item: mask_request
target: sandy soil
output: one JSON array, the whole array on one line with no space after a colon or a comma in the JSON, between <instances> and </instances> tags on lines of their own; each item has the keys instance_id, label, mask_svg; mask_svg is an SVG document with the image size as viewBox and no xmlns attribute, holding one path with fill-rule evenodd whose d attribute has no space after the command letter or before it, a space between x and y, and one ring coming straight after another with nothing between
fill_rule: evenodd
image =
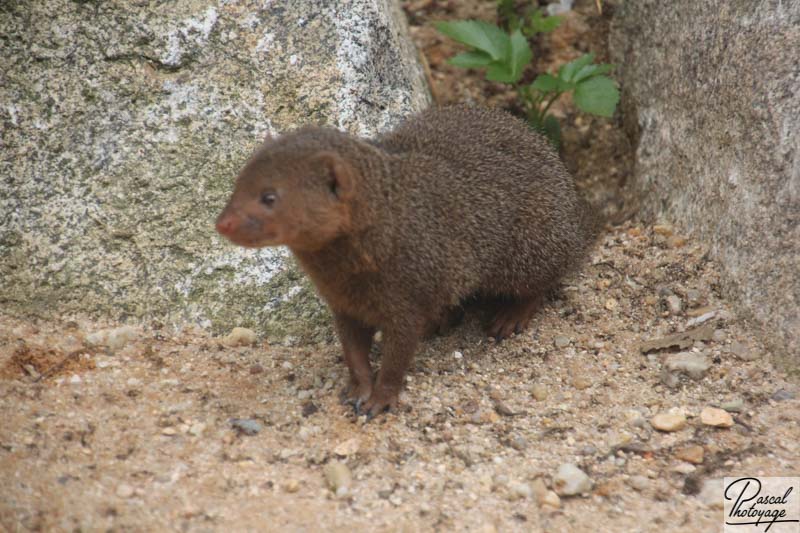
<instances>
[{"instance_id":1,"label":"sandy soil","mask_svg":"<svg viewBox=\"0 0 800 533\"><path fill-rule=\"evenodd\" d=\"M479 316L470 314L462 326L425 344L409 378L402 411L365 424L337 401L345 370L335 345L293 348L263 342L234 348L200 330L115 329L111 347L89 345L104 325L78 320L58 324L0 318L0 487L0 527L9 530L314 530L639 531L712 531L721 529L720 495L704 485L729 474L800 475L800 405L796 387L773 369L755 333L717 295L717 272L701 246L669 233L669 227L626 225L605 235L584 272L566 284L559 297L542 310L531 330L498 345L482 336ZM665 363L678 349L642 354L641 343L687 329L687 322L714 311L685 351L711 364L695 378L665 371ZM553 501L554 476L562 463L575 463L593 480L588 493ZM734 426L720 429L702 424L698 415L706 406L725 406L733 416ZM349 488L336 494L328 486L324 467L342 462L354 478ZM650 418L665 411L685 414L687 426L673 433L654 430ZM244 431L233 424L244 418Z\"/></svg>"},{"instance_id":2,"label":"sandy soil","mask_svg":"<svg viewBox=\"0 0 800 533\"><path fill-rule=\"evenodd\" d=\"M607 229L588 263L538 315L529 331L497 345L482 334L481 317L470 313L461 327L425 343L409 376L401 410L366 424L337 400L346 373L337 345L291 347L264 339L238 346L200 330L98 323L69 316L57 323L0 316L0 530L373 531L722 531L721 495L717 480L727 475L800 475L800 403L798 386L773 369L759 336L720 296L718 271L703 246L666 225L649 225L633 219ZM564 155L586 193L611 217L626 218L630 204L619 191L630 171L631 151L618 123L576 116L566 101L558 110L566 123ZM455 49L426 25L435 18L493 18L493 3L422 1L405 2L415 39L428 58L440 101L471 100L514 108L513 97L504 87L483 83L479 74L452 69L443 62ZM575 18L540 51L545 69L596 45L602 57L608 15L596 15L593 1L580 3ZM589 476L580 495L565 496L556 475L563 464L574 464ZM704 424L699 414L709 406L728 410L730 428ZM672 413L686 425L674 431L658 431L651 420L659 413ZM643 354L648 342L673 334L678 336Z\"/></svg>"}]
</instances>

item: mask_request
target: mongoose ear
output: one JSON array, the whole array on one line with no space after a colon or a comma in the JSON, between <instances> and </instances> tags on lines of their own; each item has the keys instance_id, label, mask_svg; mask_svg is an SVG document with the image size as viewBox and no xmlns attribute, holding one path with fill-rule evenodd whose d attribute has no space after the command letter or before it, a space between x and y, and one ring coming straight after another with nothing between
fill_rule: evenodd
<instances>
[{"instance_id":1,"label":"mongoose ear","mask_svg":"<svg viewBox=\"0 0 800 533\"><path fill-rule=\"evenodd\" d=\"M355 188L355 171L349 163L337 153L329 151L324 151L318 153L315 157L324 167L327 170L330 190L339 200L348 200L353 196Z\"/></svg>"}]
</instances>

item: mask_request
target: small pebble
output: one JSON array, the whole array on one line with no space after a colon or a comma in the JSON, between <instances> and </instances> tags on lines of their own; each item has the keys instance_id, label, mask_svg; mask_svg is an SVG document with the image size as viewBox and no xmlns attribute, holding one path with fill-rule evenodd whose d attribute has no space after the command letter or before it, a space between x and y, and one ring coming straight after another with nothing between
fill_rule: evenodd
<instances>
[{"instance_id":1,"label":"small pebble","mask_svg":"<svg viewBox=\"0 0 800 533\"><path fill-rule=\"evenodd\" d=\"M686 426L686 418L683 414L675 413L660 413L651 418L650 422L653 427L659 431L670 432L678 431Z\"/></svg>"},{"instance_id":2,"label":"small pebble","mask_svg":"<svg viewBox=\"0 0 800 533\"><path fill-rule=\"evenodd\" d=\"M604 305L605 309L611 311L615 310L618 306L618 302L615 298L610 298L605 301Z\"/></svg>"},{"instance_id":3,"label":"small pebble","mask_svg":"<svg viewBox=\"0 0 800 533\"><path fill-rule=\"evenodd\" d=\"M520 499L525 499L530 498L532 494L532 490L529 484L522 482L512 482L509 486L510 492Z\"/></svg>"},{"instance_id":4,"label":"small pebble","mask_svg":"<svg viewBox=\"0 0 800 533\"><path fill-rule=\"evenodd\" d=\"M640 492L646 490L650 485L650 480L645 476L635 475L628 479L628 483L631 487Z\"/></svg>"},{"instance_id":5,"label":"small pebble","mask_svg":"<svg viewBox=\"0 0 800 533\"><path fill-rule=\"evenodd\" d=\"M573 385L576 389L581 390L587 389L592 386L592 381L586 377L582 376L578 376L573 379Z\"/></svg>"},{"instance_id":6,"label":"small pebble","mask_svg":"<svg viewBox=\"0 0 800 533\"><path fill-rule=\"evenodd\" d=\"M553 341L556 348L564 348L570 345L570 340L568 337L562 336L556 336Z\"/></svg>"},{"instance_id":7,"label":"small pebble","mask_svg":"<svg viewBox=\"0 0 800 533\"><path fill-rule=\"evenodd\" d=\"M299 481L295 479L289 479L284 485L284 490L289 493L295 493L299 491L300 485Z\"/></svg>"},{"instance_id":8,"label":"small pebble","mask_svg":"<svg viewBox=\"0 0 800 533\"><path fill-rule=\"evenodd\" d=\"M673 229L671 225L667 224L655 224L652 228L655 233L664 237L668 237L673 235Z\"/></svg>"},{"instance_id":9,"label":"small pebble","mask_svg":"<svg viewBox=\"0 0 800 533\"><path fill-rule=\"evenodd\" d=\"M77 385L83 382L81 376L75 374L71 376L69 380L69 384L73 385Z\"/></svg>"},{"instance_id":10,"label":"small pebble","mask_svg":"<svg viewBox=\"0 0 800 533\"><path fill-rule=\"evenodd\" d=\"M713 310L692 318L688 320L686 325L688 329L697 326L706 322L710 320L716 316L716 310Z\"/></svg>"},{"instance_id":11,"label":"small pebble","mask_svg":"<svg viewBox=\"0 0 800 533\"><path fill-rule=\"evenodd\" d=\"M303 417L307 418L308 417L319 411L318 406L311 401L308 401L303 404L301 413Z\"/></svg>"},{"instance_id":12,"label":"small pebble","mask_svg":"<svg viewBox=\"0 0 800 533\"><path fill-rule=\"evenodd\" d=\"M352 475L350 469L343 463L336 461L332 461L325 465L323 472L329 488L338 496L344 496L352 483Z\"/></svg>"},{"instance_id":13,"label":"small pebble","mask_svg":"<svg viewBox=\"0 0 800 533\"><path fill-rule=\"evenodd\" d=\"M670 294L666 299L667 307L671 315L679 315L682 309L682 303L680 298L674 294Z\"/></svg>"},{"instance_id":14,"label":"small pebble","mask_svg":"<svg viewBox=\"0 0 800 533\"><path fill-rule=\"evenodd\" d=\"M702 487L697 497L703 504L710 508L716 508L720 509L724 507L723 492L723 479L706 479L703 483Z\"/></svg>"},{"instance_id":15,"label":"small pebble","mask_svg":"<svg viewBox=\"0 0 800 533\"><path fill-rule=\"evenodd\" d=\"M692 464L684 463L686 462L676 465L672 470L675 472L686 475L690 474L696 471L697 468Z\"/></svg>"},{"instance_id":16,"label":"small pebble","mask_svg":"<svg viewBox=\"0 0 800 533\"><path fill-rule=\"evenodd\" d=\"M177 430L175 428L171 427L167 427L163 429L161 433L166 436L173 436L177 434Z\"/></svg>"},{"instance_id":17,"label":"small pebble","mask_svg":"<svg viewBox=\"0 0 800 533\"><path fill-rule=\"evenodd\" d=\"M688 289L686 292L687 305L693 308L704 304L703 298L701 292L695 289Z\"/></svg>"},{"instance_id":18,"label":"small pebble","mask_svg":"<svg viewBox=\"0 0 800 533\"><path fill-rule=\"evenodd\" d=\"M668 356L664 364L669 371L683 373L696 380L701 379L712 365L711 361L704 353L680 352L679 353Z\"/></svg>"},{"instance_id":19,"label":"small pebble","mask_svg":"<svg viewBox=\"0 0 800 533\"><path fill-rule=\"evenodd\" d=\"M259 374L263 373L265 371L264 367L260 364L253 364L249 369L250 374L256 375Z\"/></svg>"},{"instance_id":20,"label":"small pebble","mask_svg":"<svg viewBox=\"0 0 800 533\"><path fill-rule=\"evenodd\" d=\"M86 342L91 345L105 345L113 351L117 351L130 342L138 338L139 334L135 329L129 326L123 326L118 328L98 331L87 335Z\"/></svg>"},{"instance_id":21,"label":"small pebble","mask_svg":"<svg viewBox=\"0 0 800 533\"><path fill-rule=\"evenodd\" d=\"M197 422L192 424L189 429L189 433L194 436L202 436L206 428L206 424L201 422Z\"/></svg>"},{"instance_id":22,"label":"small pebble","mask_svg":"<svg viewBox=\"0 0 800 533\"><path fill-rule=\"evenodd\" d=\"M232 419L231 422L232 427L238 431L243 434L252 436L257 434L263 429L260 423L251 419Z\"/></svg>"},{"instance_id":23,"label":"small pebble","mask_svg":"<svg viewBox=\"0 0 800 533\"><path fill-rule=\"evenodd\" d=\"M548 489L544 482L541 478L537 478L531 485L531 492L536 499L540 506L546 506L555 509L560 508L560 497L553 491Z\"/></svg>"},{"instance_id":24,"label":"small pebble","mask_svg":"<svg viewBox=\"0 0 800 533\"><path fill-rule=\"evenodd\" d=\"M134 493L134 488L127 484L120 484L116 489L115 493L118 497L123 498L130 498Z\"/></svg>"},{"instance_id":25,"label":"small pebble","mask_svg":"<svg viewBox=\"0 0 800 533\"><path fill-rule=\"evenodd\" d=\"M730 344L728 348L729 353L731 353L739 359L745 361L752 361L758 359L758 354L753 352L749 350L747 346L740 342L735 341Z\"/></svg>"},{"instance_id":26,"label":"small pebble","mask_svg":"<svg viewBox=\"0 0 800 533\"><path fill-rule=\"evenodd\" d=\"M532 386L531 391L533 397L538 401L544 401L547 397L547 389L544 385L536 383Z\"/></svg>"},{"instance_id":27,"label":"small pebble","mask_svg":"<svg viewBox=\"0 0 800 533\"><path fill-rule=\"evenodd\" d=\"M585 493L591 490L593 484L589 476L574 464L567 463L561 465L553 480L553 484L556 492L561 496L572 496Z\"/></svg>"},{"instance_id":28,"label":"small pebble","mask_svg":"<svg viewBox=\"0 0 800 533\"><path fill-rule=\"evenodd\" d=\"M722 409L711 407L706 407L701 411L700 420L703 424L715 427L726 428L732 427L734 423L732 416L726 411Z\"/></svg>"},{"instance_id":29,"label":"small pebble","mask_svg":"<svg viewBox=\"0 0 800 533\"><path fill-rule=\"evenodd\" d=\"M356 454L360 447L360 441L356 438L352 438L341 442L334 447L333 451L336 455L341 457L345 457Z\"/></svg>"},{"instance_id":30,"label":"small pebble","mask_svg":"<svg viewBox=\"0 0 800 533\"><path fill-rule=\"evenodd\" d=\"M523 436L519 435L513 435L510 440L509 443L511 447L519 451L523 451L528 448L528 442Z\"/></svg>"},{"instance_id":31,"label":"small pebble","mask_svg":"<svg viewBox=\"0 0 800 533\"><path fill-rule=\"evenodd\" d=\"M252 345L256 343L256 333L252 330L248 328L238 327L234 327L230 334L223 338L223 342L229 346L241 346Z\"/></svg>"},{"instance_id":32,"label":"small pebble","mask_svg":"<svg viewBox=\"0 0 800 533\"><path fill-rule=\"evenodd\" d=\"M704 459L704 450L702 446L696 445L691 445L678 450L675 455L680 460L693 464L701 464Z\"/></svg>"},{"instance_id":33,"label":"small pebble","mask_svg":"<svg viewBox=\"0 0 800 533\"><path fill-rule=\"evenodd\" d=\"M744 407L744 402L741 398L737 398L724 403L720 407L726 411L731 412L738 413L743 411Z\"/></svg>"},{"instance_id":34,"label":"small pebble","mask_svg":"<svg viewBox=\"0 0 800 533\"><path fill-rule=\"evenodd\" d=\"M463 357L463 353L459 351L454 351L453 353L453 357L457 360L461 360Z\"/></svg>"},{"instance_id":35,"label":"small pebble","mask_svg":"<svg viewBox=\"0 0 800 533\"><path fill-rule=\"evenodd\" d=\"M719 343L725 341L727 337L727 335L725 331L721 329L718 329L713 332L712 336L712 340Z\"/></svg>"},{"instance_id":36,"label":"small pebble","mask_svg":"<svg viewBox=\"0 0 800 533\"><path fill-rule=\"evenodd\" d=\"M794 392L783 389L778 389L771 397L772 400L777 402L791 400L796 398L796 394Z\"/></svg>"}]
</instances>

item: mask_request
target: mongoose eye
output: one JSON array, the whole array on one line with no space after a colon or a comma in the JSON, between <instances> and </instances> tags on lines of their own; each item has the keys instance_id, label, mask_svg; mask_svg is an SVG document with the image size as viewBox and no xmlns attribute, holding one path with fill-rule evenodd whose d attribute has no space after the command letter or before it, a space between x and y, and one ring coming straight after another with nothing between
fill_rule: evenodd
<instances>
[{"instance_id":1,"label":"mongoose eye","mask_svg":"<svg viewBox=\"0 0 800 533\"><path fill-rule=\"evenodd\" d=\"M277 194L273 191L266 191L261 194L260 200L263 205L270 208L273 207L277 199Z\"/></svg>"}]
</instances>

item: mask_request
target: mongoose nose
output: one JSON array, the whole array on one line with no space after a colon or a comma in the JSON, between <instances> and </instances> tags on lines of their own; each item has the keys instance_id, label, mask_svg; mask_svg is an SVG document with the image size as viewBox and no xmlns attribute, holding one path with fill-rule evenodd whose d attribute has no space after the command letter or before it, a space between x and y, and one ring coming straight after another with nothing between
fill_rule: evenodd
<instances>
[{"instance_id":1,"label":"mongoose nose","mask_svg":"<svg viewBox=\"0 0 800 533\"><path fill-rule=\"evenodd\" d=\"M219 217L216 223L216 229L220 234L228 236L232 234L235 230L238 225L238 221L234 215L228 215L223 215Z\"/></svg>"}]
</instances>

